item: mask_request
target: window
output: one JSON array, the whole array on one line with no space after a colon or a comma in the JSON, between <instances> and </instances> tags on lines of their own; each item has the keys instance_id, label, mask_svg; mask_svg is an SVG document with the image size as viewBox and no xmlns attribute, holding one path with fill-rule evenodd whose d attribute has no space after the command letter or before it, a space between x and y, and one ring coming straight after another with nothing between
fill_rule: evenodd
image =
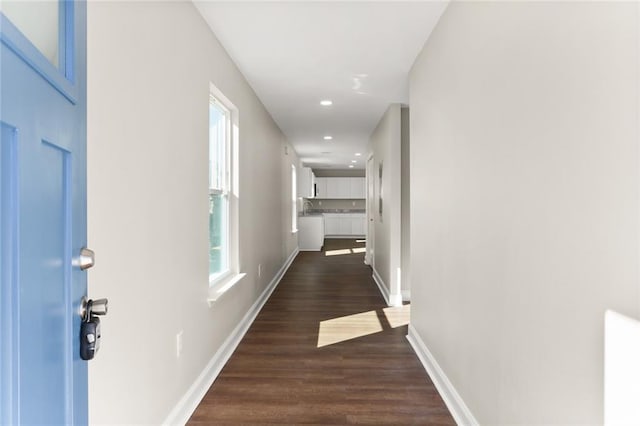
<instances>
[{"instance_id":1,"label":"window","mask_svg":"<svg viewBox=\"0 0 640 426\"><path fill-rule=\"evenodd\" d=\"M211 95L209 109L209 282L212 283L228 274L230 270L229 266L230 206L230 169L231 131L231 111Z\"/></svg>"},{"instance_id":2,"label":"window","mask_svg":"<svg viewBox=\"0 0 640 426\"><path fill-rule=\"evenodd\" d=\"M291 207L292 229L293 233L297 232L297 191L296 178L297 180L296 171L296 167L293 165L291 165Z\"/></svg>"}]
</instances>

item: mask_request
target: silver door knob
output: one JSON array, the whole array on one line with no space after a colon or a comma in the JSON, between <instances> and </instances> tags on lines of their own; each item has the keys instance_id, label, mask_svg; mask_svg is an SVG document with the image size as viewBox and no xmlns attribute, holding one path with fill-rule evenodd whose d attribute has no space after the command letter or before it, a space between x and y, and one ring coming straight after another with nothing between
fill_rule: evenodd
<instances>
[{"instance_id":1,"label":"silver door knob","mask_svg":"<svg viewBox=\"0 0 640 426\"><path fill-rule=\"evenodd\" d=\"M78 263L81 270L85 270L90 268L94 266L95 262L95 252L85 247L81 249Z\"/></svg>"},{"instance_id":2,"label":"silver door knob","mask_svg":"<svg viewBox=\"0 0 640 426\"><path fill-rule=\"evenodd\" d=\"M94 300L83 297L82 300L80 310L80 316L83 322L88 322L92 316L102 316L107 315L108 311L108 299L104 298Z\"/></svg>"},{"instance_id":3,"label":"silver door knob","mask_svg":"<svg viewBox=\"0 0 640 426\"><path fill-rule=\"evenodd\" d=\"M91 314L96 315L102 316L107 314L108 310L108 299L104 298L103 299L89 300L89 304L88 308Z\"/></svg>"}]
</instances>

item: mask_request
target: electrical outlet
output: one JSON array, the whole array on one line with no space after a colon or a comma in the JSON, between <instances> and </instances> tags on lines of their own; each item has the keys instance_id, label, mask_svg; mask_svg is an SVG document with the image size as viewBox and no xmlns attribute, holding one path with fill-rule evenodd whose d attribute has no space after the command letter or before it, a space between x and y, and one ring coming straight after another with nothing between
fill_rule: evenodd
<instances>
[{"instance_id":1,"label":"electrical outlet","mask_svg":"<svg viewBox=\"0 0 640 426\"><path fill-rule=\"evenodd\" d=\"M176 355L178 359L181 355L183 348L183 331L181 330L176 336Z\"/></svg>"},{"instance_id":2,"label":"electrical outlet","mask_svg":"<svg viewBox=\"0 0 640 426\"><path fill-rule=\"evenodd\" d=\"M258 277L261 277L261 271L262 267L261 269L261 264L259 264L258 267Z\"/></svg>"},{"instance_id":3,"label":"electrical outlet","mask_svg":"<svg viewBox=\"0 0 640 426\"><path fill-rule=\"evenodd\" d=\"M356 204L356 202L354 201L352 201L352 206L355 206Z\"/></svg>"},{"instance_id":4,"label":"electrical outlet","mask_svg":"<svg viewBox=\"0 0 640 426\"><path fill-rule=\"evenodd\" d=\"M322 201L318 201L318 204L321 205L322 205Z\"/></svg>"}]
</instances>

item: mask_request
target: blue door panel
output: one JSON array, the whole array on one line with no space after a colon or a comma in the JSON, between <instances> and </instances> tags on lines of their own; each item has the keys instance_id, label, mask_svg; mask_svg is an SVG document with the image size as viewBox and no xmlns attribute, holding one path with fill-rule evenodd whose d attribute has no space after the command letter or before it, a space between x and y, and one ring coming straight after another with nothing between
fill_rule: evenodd
<instances>
[{"instance_id":1,"label":"blue door panel","mask_svg":"<svg viewBox=\"0 0 640 426\"><path fill-rule=\"evenodd\" d=\"M62 419L64 424L69 424L71 416L66 403L66 395L70 394L71 370L71 328L70 279L66 266L71 264L70 253L70 230L66 221L71 212L67 201L70 173L69 153L43 141L35 141L34 145L40 143L37 158L29 159L28 163L38 165L27 176L23 175L21 190L33 195L23 199L20 259L37 259L41 263L35 267L28 262L21 262L20 274L21 278L20 328L21 342L20 348L22 365L20 386L22 422L28 424L46 424L49 418ZM40 312L30 316L31 307L39 307ZM28 336L43 336L42 340L28 338Z\"/></svg>"},{"instance_id":2,"label":"blue door panel","mask_svg":"<svg viewBox=\"0 0 640 426\"><path fill-rule=\"evenodd\" d=\"M0 188L1 192L0 203L0 257L0 338L1 342L0 349L0 425L18 424L17 407L19 400L17 392L18 386L18 368L17 333L12 332L13 324L17 324L18 289L17 278L17 203L17 171L15 158L16 148L16 129L0 121Z\"/></svg>"},{"instance_id":3,"label":"blue door panel","mask_svg":"<svg viewBox=\"0 0 640 426\"><path fill-rule=\"evenodd\" d=\"M62 1L60 8L64 10L61 43L60 69L53 67L0 12L0 119L1 125L0 174L1 201L0 292L0 424L77 425L87 424L87 365L79 356L80 304L86 293L86 274L72 263L86 242L86 123L85 2Z\"/></svg>"}]
</instances>

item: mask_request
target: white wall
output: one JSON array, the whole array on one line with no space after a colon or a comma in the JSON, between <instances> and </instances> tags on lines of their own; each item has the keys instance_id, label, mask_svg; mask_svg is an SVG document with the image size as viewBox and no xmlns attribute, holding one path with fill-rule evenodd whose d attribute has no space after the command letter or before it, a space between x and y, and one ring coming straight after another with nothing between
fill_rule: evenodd
<instances>
[{"instance_id":1,"label":"white wall","mask_svg":"<svg viewBox=\"0 0 640 426\"><path fill-rule=\"evenodd\" d=\"M401 289L403 300L410 300L410 257L411 259L410 244L411 231L410 224L410 189L411 185L410 178L410 112L409 108L403 107L401 110Z\"/></svg>"},{"instance_id":2,"label":"white wall","mask_svg":"<svg viewBox=\"0 0 640 426\"><path fill-rule=\"evenodd\" d=\"M382 117L370 138L369 153L373 155L375 166L375 173L373 177L375 184L375 205L374 256L373 269L390 295L390 304L398 304L401 300L399 272L401 264L401 105L392 103ZM383 194L383 213L380 217L378 200L381 189ZM379 164L383 163L382 189L379 184Z\"/></svg>"},{"instance_id":3,"label":"white wall","mask_svg":"<svg viewBox=\"0 0 640 426\"><path fill-rule=\"evenodd\" d=\"M90 363L90 423L95 424L159 424L165 419L298 244L296 234L291 234L288 197L280 194L289 188L287 161L298 162L293 150L285 161L283 135L191 3L185 2L88 2L88 199L89 245L96 251L97 261L89 276L89 296L110 298L110 314L103 319L102 347L96 359ZM208 101L210 81L239 108L240 132L240 178L239 183L240 269L248 275L210 308L207 303L208 283ZM184 350L179 360L176 356L176 333L184 330ZM258 263L262 265L262 277L257 276Z\"/></svg>"},{"instance_id":4,"label":"white wall","mask_svg":"<svg viewBox=\"0 0 640 426\"><path fill-rule=\"evenodd\" d=\"M281 218L285 240L282 256L286 258L295 250L298 248L298 234L290 232L292 228L291 201L292 192L291 171L291 165L296 166L296 173L298 177L298 182L302 165L292 145L283 138L281 149L282 156L281 157L281 191L280 191L282 207L282 216ZM296 193L297 212L302 212L302 198L297 197ZM271 194L278 193L278 191L271 192Z\"/></svg>"},{"instance_id":5,"label":"white wall","mask_svg":"<svg viewBox=\"0 0 640 426\"><path fill-rule=\"evenodd\" d=\"M639 253L638 24L637 3L452 2L414 64L410 77L411 139L412 325L480 424L601 424L603 420L603 315L607 307L637 318L640 314Z\"/></svg>"}]
</instances>

